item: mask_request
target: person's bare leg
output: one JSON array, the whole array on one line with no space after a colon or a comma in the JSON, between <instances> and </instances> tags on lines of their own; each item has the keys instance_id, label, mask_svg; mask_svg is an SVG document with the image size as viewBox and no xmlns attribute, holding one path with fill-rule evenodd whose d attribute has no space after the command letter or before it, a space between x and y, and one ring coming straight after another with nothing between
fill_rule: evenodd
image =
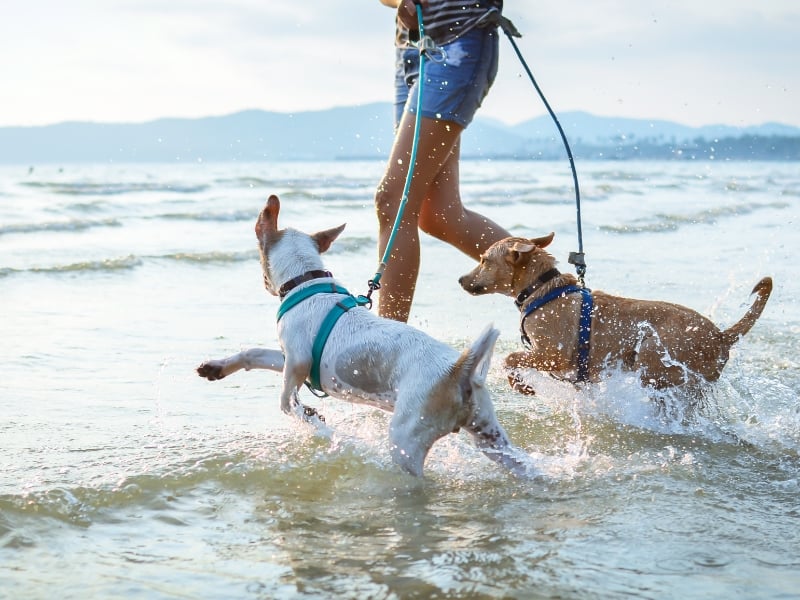
<instances>
[{"instance_id":1,"label":"person's bare leg","mask_svg":"<svg viewBox=\"0 0 800 600\"><path fill-rule=\"evenodd\" d=\"M396 233L385 271L382 277L378 308L378 315L402 321L407 321L410 311L419 269L420 252L419 247L419 218L421 209L432 183L447 160L463 128L455 123L421 117L417 159L401 223ZM414 135L414 114L404 113L395 140L385 174L377 189L375 201L379 224L379 258L382 258L389 241L404 189Z\"/></svg>"},{"instance_id":2,"label":"person's bare leg","mask_svg":"<svg viewBox=\"0 0 800 600\"><path fill-rule=\"evenodd\" d=\"M450 154L428 190L428 194L420 209L419 226L424 232L450 244L474 259L479 259L481 253L496 241L510 236L509 232L496 223L480 214L465 208L461 202L459 170L460 135Z\"/></svg>"}]
</instances>

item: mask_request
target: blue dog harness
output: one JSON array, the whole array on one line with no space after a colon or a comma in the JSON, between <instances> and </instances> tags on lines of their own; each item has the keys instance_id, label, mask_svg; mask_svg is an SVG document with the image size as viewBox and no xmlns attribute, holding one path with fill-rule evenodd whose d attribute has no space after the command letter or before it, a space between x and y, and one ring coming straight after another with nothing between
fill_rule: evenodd
<instances>
[{"instance_id":1,"label":"blue dog harness","mask_svg":"<svg viewBox=\"0 0 800 600\"><path fill-rule=\"evenodd\" d=\"M592 295L589 289L575 285L568 285L553 289L542 297L533 300L524 310L521 316L520 322L521 338L524 345L530 347L531 343L524 329L524 321L527 316L556 298L563 297L573 293L581 293L582 299L580 312L579 331L577 377L577 381L588 381L588 370L591 330L592 313L594 304ZM516 302L521 311L524 299L521 293Z\"/></svg>"},{"instance_id":2,"label":"blue dog harness","mask_svg":"<svg viewBox=\"0 0 800 600\"><path fill-rule=\"evenodd\" d=\"M323 392L320 381L320 369L321 355L332 329L341 316L353 308L368 304L369 300L362 296L354 297L346 289L331 282L315 284L301 290L285 298L280 305L277 315L278 322L285 313L313 295L325 293L345 294L345 298L335 304L324 319L316 336L312 348L312 364L309 379L306 383L310 389ZM328 277L333 276L328 272L315 271L310 273L313 277L301 276L288 284L281 287L280 293L283 297L296 285L317 277Z\"/></svg>"}]
</instances>

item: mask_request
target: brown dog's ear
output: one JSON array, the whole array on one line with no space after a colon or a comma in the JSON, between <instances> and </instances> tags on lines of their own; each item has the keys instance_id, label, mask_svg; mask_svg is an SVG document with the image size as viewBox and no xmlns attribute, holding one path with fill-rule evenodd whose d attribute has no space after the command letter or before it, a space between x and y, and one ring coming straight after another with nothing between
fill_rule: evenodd
<instances>
[{"instance_id":1,"label":"brown dog's ear","mask_svg":"<svg viewBox=\"0 0 800 600\"><path fill-rule=\"evenodd\" d=\"M535 249L536 245L533 243L526 243L515 241L509 249L506 256L507 260L514 266L527 261L527 259L523 259L523 255L529 253Z\"/></svg>"},{"instance_id":2,"label":"brown dog's ear","mask_svg":"<svg viewBox=\"0 0 800 600\"><path fill-rule=\"evenodd\" d=\"M323 253L327 251L333 242L341 233L347 224L343 224L338 227L315 233L311 236L317 245L320 253Z\"/></svg>"},{"instance_id":3,"label":"brown dog's ear","mask_svg":"<svg viewBox=\"0 0 800 600\"><path fill-rule=\"evenodd\" d=\"M256 235L259 239L263 236L270 232L274 232L278 230L277 220L280 209L280 202L278 196L274 195L270 195L264 208L259 215L255 228Z\"/></svg>"},{"instance_id":4,"label":"brown dog's ear","mask_svg":"<svg viewBox=\"0 0 800 600\"><path fill-rule=\"evenodd\" d=\"M513 252L521 253L525 253L530 252L535 249L536 245L532 239L531 243L514 242L510 249Z\"/></svg>"},{"instance_id":5,"label":"brown dog's ear","mask_svg":"<svg viewBox=\"0 0 800 600\"><path fill-rule=\"evenodd\" d=\"M547 246L553 241L554 237L554 231L549 234L538 238L531 239L530 242L541 248L543 248Z\"/></svg>"}]
</instances>

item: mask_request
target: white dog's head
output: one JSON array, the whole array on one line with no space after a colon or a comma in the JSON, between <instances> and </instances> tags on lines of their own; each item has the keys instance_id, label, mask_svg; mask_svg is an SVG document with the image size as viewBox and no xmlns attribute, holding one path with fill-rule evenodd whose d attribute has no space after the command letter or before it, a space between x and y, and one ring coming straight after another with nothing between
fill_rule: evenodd
<instances>
[{"instance_id":1,"label":"white dog's head","mask_svg":"<svg viewBox=\"0 0 800 600\"><path fill-rule=\"evenodd\" d=\"M259 242L259 248L265 287L272 295L278 295L280 287L286 282L309 271L324 269L320 255L329 249L332 243L345 228L345 224L309 235L290 228L282 230L278 229L278 216L280 209L280 201L276 195L271 195L260 213L255 226L255 232Z\"/></svg>"}]
</instances>

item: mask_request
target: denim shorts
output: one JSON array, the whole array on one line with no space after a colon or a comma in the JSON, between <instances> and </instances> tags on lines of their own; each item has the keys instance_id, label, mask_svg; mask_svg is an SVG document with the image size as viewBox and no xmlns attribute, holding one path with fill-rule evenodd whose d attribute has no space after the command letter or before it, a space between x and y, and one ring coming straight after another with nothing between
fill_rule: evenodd
<instances>
[{"instance_id":1,"label":"denim shorts","mask_svg":"<svg viewBox=\"0 0 800 600\"><path fill-rule=\"evenodd\" d=\"M498 67L498 34L494 27L473 29L451 43L441 46L444 60L439 62L426 57L421 115L428 118L453 122L465 127L470 123L494 81ZM399 123L404 110L413 114L417 112L418 98L419 52L417 48L397 48L396 54L395 99L395 128Z\"/></svg>"}]
</instances>

